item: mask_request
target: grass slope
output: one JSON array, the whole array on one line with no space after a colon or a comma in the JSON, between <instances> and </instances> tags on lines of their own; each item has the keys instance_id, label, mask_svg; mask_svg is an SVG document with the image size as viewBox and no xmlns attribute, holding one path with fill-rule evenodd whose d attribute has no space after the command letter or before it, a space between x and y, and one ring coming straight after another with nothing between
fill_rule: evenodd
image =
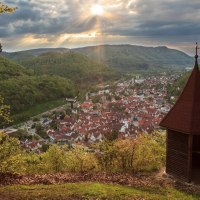
<instances>
[{"instance_id":1,"label":"grass slope","mask_svg":"<svg viewBox=\"0 0 200 200\"><path fill-rule=\"evenodd\" d=\"M54 200L58 200L77 199L75 200L84 199L92 200L94 199L111 200L115 199L122 200L128 199L132 200L136 199L143 200L167 200L171 199L182 200L196 200L200 199L200 196L190 195L172 188L150 187L137 187L139 188L134 187L114 185L109 184L91 183L68 183L70 184L54 185L44 185L22 186L12 186L0 187L0 193L1 199L6 200L32 200L39 199Z\"/></svg>"},{"instance_id":2,"label":"grass slope","mask_svg":"<svg viewBox=\"0 0 200 200\"><path fill-rule=\"evenodd\" d=\"M61 98L63 99L61 99L50 101L43 103L37 104L39 105L32 106L29 108L25 110L15 114L11 116L11 118L15 125L21 122L29 120L31 117L36 116L49 110L54 109L61 106L66 105L66 103L65 99Z\"/></svg>"}]
</instances>

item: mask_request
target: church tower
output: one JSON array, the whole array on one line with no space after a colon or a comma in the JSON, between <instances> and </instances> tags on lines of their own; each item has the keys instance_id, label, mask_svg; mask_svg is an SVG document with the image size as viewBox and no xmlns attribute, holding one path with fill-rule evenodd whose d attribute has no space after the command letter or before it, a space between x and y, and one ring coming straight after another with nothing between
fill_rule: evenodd
<instances>
[{"instance_id":1,"label":"church tower","mask_svg":"<svg viewBox=\"0 0 200 200\"><path fill-rule=\"evenodd\" d=\"M200 181L200 73L198 63L198 45L196 45L195 65L190 76L186 85L176 103L169 112L160 123L160 126L167 129L167 142L166 171L168 174L188 182L194 181Z\"/></svg>"}]
</instances>

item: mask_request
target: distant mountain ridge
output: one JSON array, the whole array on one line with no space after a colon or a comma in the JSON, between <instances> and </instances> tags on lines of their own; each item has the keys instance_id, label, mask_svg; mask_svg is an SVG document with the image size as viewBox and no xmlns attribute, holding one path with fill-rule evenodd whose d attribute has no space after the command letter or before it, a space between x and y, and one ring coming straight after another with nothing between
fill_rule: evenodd
<instances>
[{"instance_id":1,"label":"distant mountain ridge","mask_svg":"<svg viewBox=\"0 0 200 200\"><path fill-rule=\"evenodd\" d=\"M69 52L70 50L66 48L40 48L38 49L33 49L21 51L13 52L3 52L2 55L10 59L18 61L25 59L30 58L34 56L38 56L45 53L54 52Z\"/></svg>"},{"instance_id":2,"label":"distant mountain ridge","mask_svg":"<svg viewBox=\"0 0 200 200\"><path fill-rule=\"evenodd\" d=\"M148 47L132 45L101 45L97 46L91 46L79 48L72 49L62 48L47 48L35 49L17 52L13 52L9 53L5 52L2 54L6 57L16 61L20 63L24 60L28 60L34 56L35 57L39 56L42 54L51 52L52 53L66 53L71 51L80 53L95 61L95 62L102 63L120 71L126 72L130 72L136 70L141 71L155 70L159 70L172 69L177 67L179 68L183 68L192 66L193 60L190 56L183 52L178 50L168 48L164 46L156 47Z\"/></svg>"},{"instance_id":3,"label":"distant mountain ridge","mask_svg":"<svg viewBox=\"0 0 200 200\"><path fill-rule=\"evenodd\" d=\"M16 59L16 63L17 62L26 68L34 71L37 75L41 74L52 75L57 75L62 77L67 78L73 81L80 86L82 86L107 80L117 77L119 77L119 73L114 70L109 68L108 66L101 63L96 62L84 55L79 53L68 50L62 50L62 51L55 49L54 51L43 53L37 56L31 56L27 58ZM37 53L40 51L38 49Z\"/></svg>"},{"instance_id":4,"label":"distant mountain ridge","mask_svg":"<svg viewBox=\"0 0 200 200\"><path fill-rule=\"evenodd\" d=\"M121 71L143 70L158 69L164 69L166 68L181 67L179 68L191 66L193 62L192 58L185 53L178 50L168 48L164 46L158 47L149 47L130 45L102 45L98 46L95 46L79 48L72 50L81 53L88 56L90 58L104 63L113 68L117 69Z\"/></svg>"}]
</instances>

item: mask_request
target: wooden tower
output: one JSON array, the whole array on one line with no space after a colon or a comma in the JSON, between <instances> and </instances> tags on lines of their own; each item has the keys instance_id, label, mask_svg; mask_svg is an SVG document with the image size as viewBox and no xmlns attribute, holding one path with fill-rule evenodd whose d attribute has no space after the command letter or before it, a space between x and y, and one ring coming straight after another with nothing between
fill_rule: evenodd
<instances>
[{"instance_id":1,"label":"wooden tower","mask_svg":"<svg viewBox=\"0 0 200 200\"><path fill-rule=\"evenodd\" d=\"M167 129L167 142L166 171L168 174L188 182L200 182L200 73L198 65L198 55L197 51L199 46L196 46L195 66L182 93L176 103L162 121L161 120L160 126Z\"/></svg>"}]
</instances>

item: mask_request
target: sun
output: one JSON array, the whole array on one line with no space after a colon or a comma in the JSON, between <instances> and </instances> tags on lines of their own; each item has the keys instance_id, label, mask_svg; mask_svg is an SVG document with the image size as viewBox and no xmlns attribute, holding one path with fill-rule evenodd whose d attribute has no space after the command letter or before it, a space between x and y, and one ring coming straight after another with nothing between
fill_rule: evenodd
<instances>
[{"instance_id":1,"label":"sun","mask_svg":"<svg viewBox=\"0 0 200 200\"><path fill-rule=\"evenodd\" d=\"M103 15L104 11L103 7L100 5L93 5L91 8L91 14L96 16L100 16Z\"/></svg>"}]
</instances>

